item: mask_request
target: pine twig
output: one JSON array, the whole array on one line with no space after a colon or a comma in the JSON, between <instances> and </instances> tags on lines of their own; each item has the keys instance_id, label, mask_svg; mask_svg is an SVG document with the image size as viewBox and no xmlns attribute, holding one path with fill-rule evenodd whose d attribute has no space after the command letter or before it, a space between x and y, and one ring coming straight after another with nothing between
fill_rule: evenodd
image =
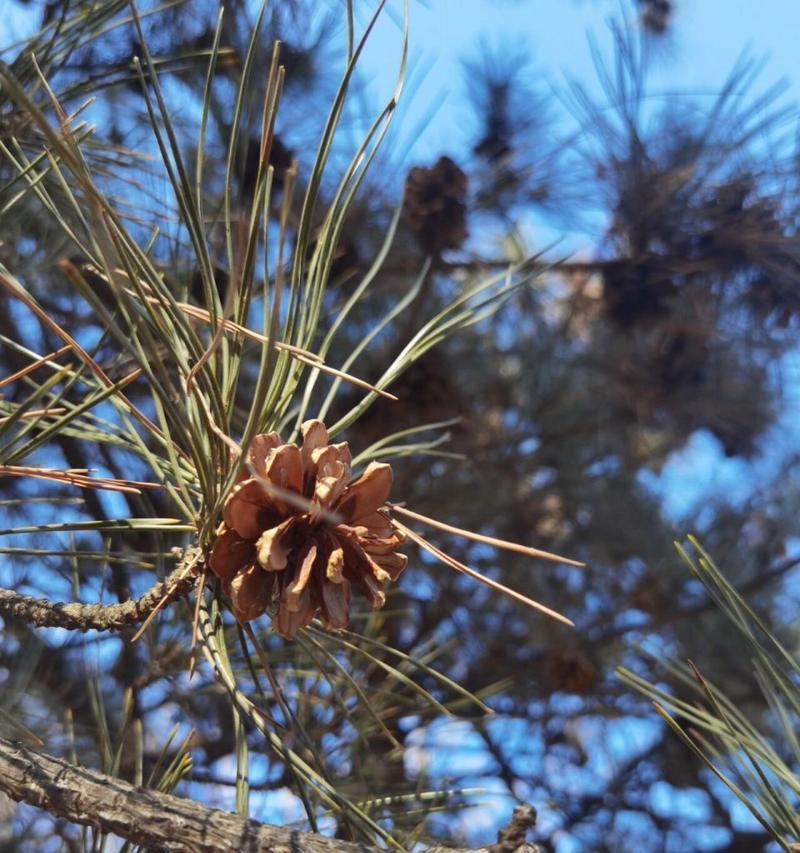
<instances>
[{"instance_id":1,"label":"pine twig","mask_svg":"<svg viewBox=\"0 0 800 853\"><path fill-rule=\"evenodd\" d=\"M514 808L509 824L498 832L498 842L489 846L487 853L528 853L538 853L540 848L530 845L526 841L528 831L535 826L537 817L536 811L530 804L520 804Z\"/></svg>"},{"instance_id":2,"label":"pine twig","mask_svg":"<svg viewBox=\"0 0 800 853\"><path fill-rule=\"evenodd\" d=\"M90 630L106 630L119 631L142 622L163 605L187 594L192 588L196 578L203 568L203 562L196 549L187 549L175 569L162 581L156 584L139 598L116 604L59 603L43 598L36 598L8 589L0 589L0 616L10 616L37 627L56 627L84 632Z\"/></svg>"}]
</instances>

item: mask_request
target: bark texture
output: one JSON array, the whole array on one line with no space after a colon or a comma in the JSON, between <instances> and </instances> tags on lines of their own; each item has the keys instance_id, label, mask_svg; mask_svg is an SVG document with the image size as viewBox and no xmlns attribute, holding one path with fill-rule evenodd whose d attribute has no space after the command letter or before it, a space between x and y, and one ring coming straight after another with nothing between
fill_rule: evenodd
<instances>
[{"instance_id":1,"label":"bark texture","mask_svg":"<svg viewBox=\"0 0 800 853\"><path fill-rule=\"evenodd\" d=\"M0 791L15 801L22 801L75 823L93 827L116 835L133 843L164 851L179 853L328 853L386 853L378 848L338 840L257 822L183 798L133 786L123 780L71 764L65 761L27 748L0 737ZM537 850L525 844L521 820L511 821L517 831L499 839L503 853ZM491 853L497 846L471 851L437 847L426 853Z\"/></svg>"},{"instance_id":2,"label":"bark texture","mask_svg":"<svg viewBox=\"0 0 800 853\"><path fill-rule=\"evenodd\" d=\"M247 820L233 814L207 807L187 799L161 793L151 789L137 788L120 779L72 765L63 760L34 751L0 738L0 790L16 801L24 801L72 822L101 829L138 844L176 853L218 853L269 851L273 853L367 853L371 848Z\"/></svg>"}]
</instances>

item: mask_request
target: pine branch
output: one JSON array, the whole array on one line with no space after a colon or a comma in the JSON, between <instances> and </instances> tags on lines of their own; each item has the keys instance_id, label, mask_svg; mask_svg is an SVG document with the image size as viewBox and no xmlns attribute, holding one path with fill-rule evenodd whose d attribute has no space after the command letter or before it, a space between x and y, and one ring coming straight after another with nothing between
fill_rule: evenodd
<instances>
[{"instance_id":1,"label":"pine branch","mask_svg":"<svg viewBox=\"0 0 800 853\"><path fill-rule=\"evenodd\" d=\"M230 851L284 853L378 853L379 848L347 842L245 819L240 816L155 790L136 787L118 778L80 767L46 754L36 752L0 737L0 791L15 801L24 802L75 823L96 828L142 846L183 853L226 853ZM439 847L429 849L428 853L488 853L499 849L505 853L534 849L524 843L524 834L532 824L529 813L519 814L517 810L508 829L501 832L498 845L473 851Z\"/></svg>"},{"instance_id":2,"label":"pine branch","mask_svg":"<svg viewBox=\"0 0 800 853\"><path fill-rule=\"evenodd\" d=\"M0 738L0 789L14 800L25 802L76 823L112 833L133 843L162 850L190 853L227 853L231 851L270 851L274 853L363 853L369 848L259 823L182 798L143 788L137 788L117 778L72 765L60 759L33 751Z\"/></svg>"},{"instance_id":3,"label":"pine branch","mask_svg":"<svg viewBox=\"0 0 800 853\"><path fill-rule=\"evenodd\" d=\"M0 616L8 615L37 627L56 627L85 632L89 630L121 630L142 622L162 606L188 593L202 569L202 562L196 549L188 549L175 569L162 581L156 584L139 598L116 604L57 603L44 598L36 598L8 589L0 589Z\"/></svg>"}]
</instances>

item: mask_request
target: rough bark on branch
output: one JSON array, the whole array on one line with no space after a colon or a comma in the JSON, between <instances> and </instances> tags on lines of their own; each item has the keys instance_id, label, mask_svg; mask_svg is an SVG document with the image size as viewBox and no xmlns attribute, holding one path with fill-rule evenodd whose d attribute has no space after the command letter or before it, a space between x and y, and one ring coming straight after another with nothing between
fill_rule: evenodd
<instances>
[{"instance_id":1,"label":"rough bark on branch","mask_svg":"<svg viewBox=\"0 0 800 853\"><path fill-rule=\"evenodd\" d=\"M25 802L75 823L93 827L141 845L178 853L343 853L386 853L380 849L257 822L186 799L131 785L123 780L71 764L61 759L33 751L6 739L0 738L0 790L13 800ZM488 848L472 851L436 847L427 853L489 853ZM510 837L503 851L514 850ZM532 849L523 844L519 850Z\"/></svg>"},{"instance_id":2,"label":"rough bark on branch","mask_svg":"<svg viewBox=\"0 0 800 853\"><path fill-rule=\"evenodd\" d=\"M157 583L141 597L116 604L57 603L45 598L36 598L7 589L0 589L0 616L8 615L38 627L57 627L80 631L97 630L120 630L142 622L157 608L189 592L203 566L195 552L189 551L164 581Z\"/></svg>"},{"instance_id":3,"label":"rough bark on branch","mask_svg":"<svg viewBox=\"0 0 800 853\"><path fill-rule=\"evenodd\" d=\"M320 837L262 824L219 810L150 789L137 788L119 779L72 765L63 760L29 750L4 739L0 739L0 789L14 800L26 802L72 822L101 829L138 844L167 851L184 851L188 853L218 853L268 851L272 853L362 853L366 848Z\"/></svg>"}]
</instances>

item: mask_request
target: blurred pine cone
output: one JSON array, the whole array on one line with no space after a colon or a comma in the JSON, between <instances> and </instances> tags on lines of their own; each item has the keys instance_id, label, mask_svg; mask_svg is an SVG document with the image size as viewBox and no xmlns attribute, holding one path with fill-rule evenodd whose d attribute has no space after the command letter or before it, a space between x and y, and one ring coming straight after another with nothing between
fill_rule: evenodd
<instances>
[{"instance_id":1,"label":"blurred pine cone","mask_svg":"<svg viewBox=\"0 0 800 853\"><path fill-rule=\"evenodd\" d=\"M546 659L546 669L547 675L555 689L582 695L591 693L599 678L599 673L596 667L582 654L576 650L564 649L550 651Z\"/></svg>"},{"instance_id":2,"label":"blurred pine cone","mask_svg":"<svg viewBox=\"0 0 800 853\"><path fill-rule=\"evenodd\" d=\"M462 246L468 235L466 220L467 206L468 178L461 168L449 157L442 155L432 168L418 167L411 168L407 176L405 202L407 221L421 248L427 253L437 257L444 251L458 249Z\"/></svg>"},{"instance_id":3,"label":"blurred pine cone","mask_svg":"<svg viewBox=\"0 0 800 853\"><path fill-rule=\"evenodd\" d=\"M667 31L674 10L672 0L639 0L641 8L640 14L642 23L645 29L656 35L661 35Z\"/></svg>"}]
</instances>

